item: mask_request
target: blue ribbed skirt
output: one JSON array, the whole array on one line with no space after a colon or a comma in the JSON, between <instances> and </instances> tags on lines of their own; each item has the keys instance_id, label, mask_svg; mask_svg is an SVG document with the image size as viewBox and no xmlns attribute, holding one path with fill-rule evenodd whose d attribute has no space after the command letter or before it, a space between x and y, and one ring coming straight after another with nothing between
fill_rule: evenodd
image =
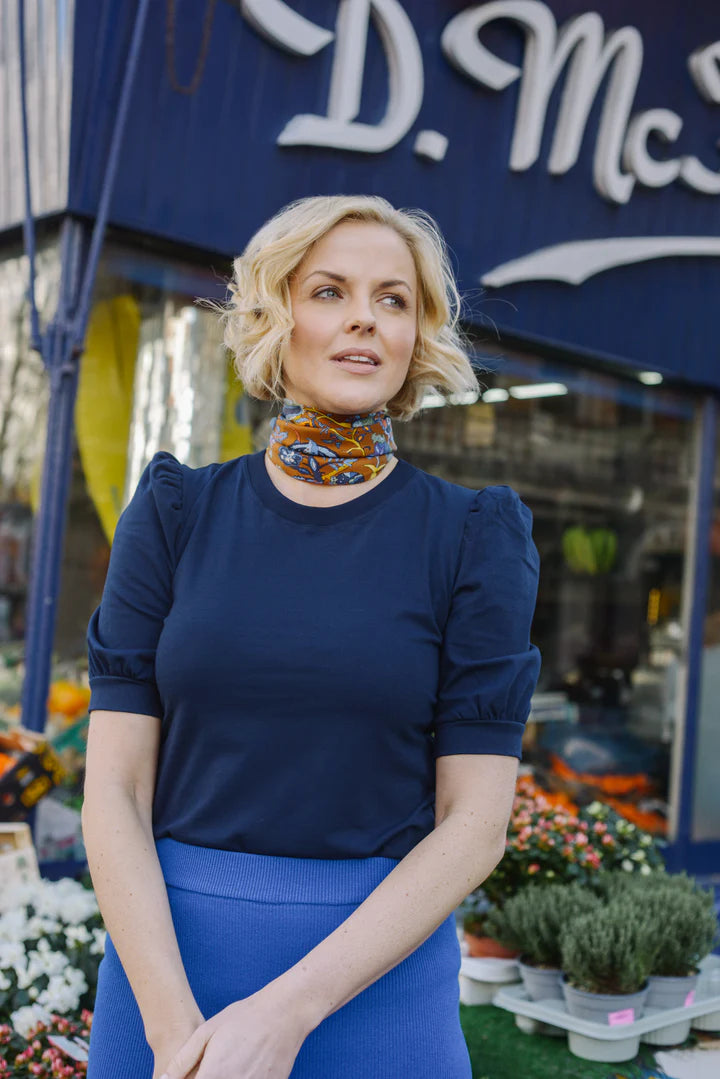
<instances>
[{"instance_id":1,"label":"blue ribbed skirt","mask_svg":"<svg viewBox=\"0 0 720 1079\"><path fill-rule=\"evenodd\" d=\"M345 920L398 863L386 858L327 860L264 856L193 846L165 838L156 844L168 894L177 939L191 989L206 1020L233 1002L255 992L288 969ZM291 1074L292 1079L471 1079L471 1066L459 1019L458 971L461 958L452 914L414 953L324 1021L307 1037ZM139 1010L109 934L100 970L90 1045L88 1079L152 1079L153 1055L145 1038Z\"/></svg>"}]
</instances>

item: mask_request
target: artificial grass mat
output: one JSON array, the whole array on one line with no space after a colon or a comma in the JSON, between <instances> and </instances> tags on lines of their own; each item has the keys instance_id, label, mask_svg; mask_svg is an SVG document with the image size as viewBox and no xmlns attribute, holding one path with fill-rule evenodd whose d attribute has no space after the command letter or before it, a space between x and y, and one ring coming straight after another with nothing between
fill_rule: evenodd
<instances>
[{"instance_id":1,"label":"artificial grass mat","mask_svg":"<svg viewBox=\"0 0 720 1079\"><path fill-rule=\"evenodd\" d=\"M600 1063L583 1060L568 1052L566 1039L525 1033L516 1027L514 1014L491 1005L467 1006L460 1005L460 1016L471 1058L473 1079L612 1079L616 1076L636 1077L653 1075L654 1056L651 1047L641 1045L639 1057L621 1064Z\"/></svg>"}]
</instances>

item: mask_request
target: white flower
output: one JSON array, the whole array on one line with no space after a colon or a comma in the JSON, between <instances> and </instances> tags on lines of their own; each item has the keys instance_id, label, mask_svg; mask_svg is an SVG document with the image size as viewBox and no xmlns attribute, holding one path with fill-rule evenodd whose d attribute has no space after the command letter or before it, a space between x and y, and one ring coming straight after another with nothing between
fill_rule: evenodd
<instances>
[{"instance_id":1,"label":"white flower","mask_svg":"<svg viewBox=\"0 0 720 1079\"><path fill-rule=\"evenodd\" d=\"M63 927L59 921L34 915L27 921L24 936L24 940L38 940L50 934L59 932Z\"/></svg>"},{"instance_id":2,"label":"white flower","mask_svg":"<svg viewBox=\"0 0 720 1079\"><path fill-rule=\"evenodd\" d=\"M85 944L94 940L86 926L83 924L76 926L68 926L65 930L65 934L68 944Z\"/></svg>"},{"instance_id":3,"label":"white flower","mask_svg":"<svg viewBox=\"0 0 720 1079\"><path fill-rule=\"evenodd\" d=\"M19 963L25 964L26 958L25 953L25 949L21 941L0 941L0 969L4 969L15 966Z\"/></svg>"},{"instance_id":4,"label":"white flower","mask_svg":"<svg viewBox=\"0 0 720 1079\"><path fill-rule=\"evenodd\" d=\"M63 973L70 962L67 956L61 952L46 949L31 951L28 955L28 975L33 980L42 975L50 976ZM48 942L41 941L40 944Z\"/></svg>"},{"instance_id":5,"label":"white flower","mask_svg":"<svg viewBox=\"0 0 720 1079\"><path fill-rule=\"evenodd\" d=\"M630 856L632 860L639 862L645 862L646 858L646 854L643 850L639 850L634 852Z\"/></svg>"},{"instance_id":6,"label":"white flower","mask_svg":"<svg viewBox=\"0 0 720 1079\"><path fill-rule=\"evenodd\" d=\"M5 991L9 989L11 985L11 980L6 977L4 973L0 969L0 991Z\"/></svg>"},{"instance_id":7,"label":"white flower","mask_svg":"<svg viewBox=\"0 0 720 1079\"><path fill-rule=\"evenodd\" d=\"M626 858L622 860L621 865L622 869L629 872L633 872L634 868L633 862L630 859Z\"/></svg>"},{"instance_id":8,"label":"white flower","mask_svg":"<svg viewBox=\"0 0 720 1079\"><path fill-rule=\"evenodd\" d=\"M50 977L47 988L41 992L38 998L38 1002L57 1014L65 1014L77 1011L80 1001L80 997L88 988L86 978L82 972L69 966L62 974Z\"/></svg>"},{"instance_id":9,"label":"white flower","mask_svg":"<svg viewBox=\"0 0 720 1079\"><path fill-rule=\"evenodd\" d=\"M51 1014L44 1008L37 1003L32 1005L21 1008L11 1014L10 1020L16 1032L23 1037L27 1038L30 1032L40 1021L49 1024L51 1020Z\"/></svg>"},{"instance_id":10,"label":"white flower","mask_svg":"<svg viewBox=\"0 0 720 1079\"><path fill-rule=\"evenodd\" d=\"M5 941L14 942L24 940L27 923L27 918L24 909L15 908L8 911L0 917L0 942Z\"/></svg>"},{"instance_id":11,"label":"white flower","mask_svg":"<svg viewBox=\"0 0 720 1079\"><path fill-rule=\"evenodd\" d=\"M646 833L641 835L639 839L640 846L647 847L653 844L653 837Z\"/></svg>"},{"instance_id":12,"label":"white flower","mask_svg":"<svg viewBox=\"0 0 720 1079\"><path fill-rule=\"evenodd\" d=\"M105 946L106 930L100 928L96 928L92 931L94 942L90 948L90 953L94 955L103 955L105 951Z\"/></svg>"},{"instance_id":13,"label":"white flower","mask_svg":"<svg viewBox=\"0 0 720 1079\"><path fill-rule=\"evenodd\" d=\"M605 808L601 802L595 799L587 808L587 812L594 816L598 816L602 814Z\"/></svg>"},{"instance_id":14,"label":"white flower","mask_svg":"<svg viewBox=\"0 0 720 1079\"><path fill-rule=\"evenodd\" d=\"M646 864L640 865L640 874L645 876L650 875L652 871L650 866Z\"/></svg>"}]
</instances>

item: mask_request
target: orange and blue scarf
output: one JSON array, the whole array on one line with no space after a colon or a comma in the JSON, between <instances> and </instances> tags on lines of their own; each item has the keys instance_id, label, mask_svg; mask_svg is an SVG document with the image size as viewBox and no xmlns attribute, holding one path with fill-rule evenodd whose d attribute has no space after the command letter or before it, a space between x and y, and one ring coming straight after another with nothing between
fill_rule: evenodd
<instances>
[{"instance_id":1,"label":"orange and blue scarf","mask_svg":"<svg viewBox=\"0 0 720 1079\"><path fill-rule=\"evenodd\" d=\"M272 422L268 451L271 461L290 476L309 482L331 485L360 483L376 477L388 463L396 447L393 437L391 420L386 410L379 410L365 414L339 415L324 412L286 400L280 413Z\"/></svg>"}]
</instances>

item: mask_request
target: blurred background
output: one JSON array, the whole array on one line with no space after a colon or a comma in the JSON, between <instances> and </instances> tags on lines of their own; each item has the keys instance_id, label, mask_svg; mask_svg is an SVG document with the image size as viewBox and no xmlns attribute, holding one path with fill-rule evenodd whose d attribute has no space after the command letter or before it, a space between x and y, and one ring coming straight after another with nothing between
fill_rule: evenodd
<instances>
[{"instance_id":1,"label":"blurred background","mask_svg":"<svg viewBox=\"0 0 720 1079\"><path fill-rule=\"evenodd\" d=\"M448 400L429 392L420 417L394 427L400 455L424 470L470 487L510 483L531 509L543 569L532 636L544 660L526 736L524 768L540 786L580 806L598 798L669 843L669 865L720 878L720 547L720 478L717 428L720 162L716 143L720 108L720 21L712 6L642 0L535 0L528 2L273 0L26 0L22 79L17 4L0 8L0 694L3 727L41 727L21 703L29 652L47 665L50 695L42 720L67 768L63 807L78 805L87 701L86 626L100 597L116 522L149 459L161 448L194 467L264 448L273 407L246 397L230 366L217 316L195 300L223 298L232 260L258 226L285 203L308 194L371 193L432 213L446 237L465 302L463 316L482 392ZM21 86L28 120L27 154L37 246L32 276L42 326L65 304L71 311L102 197L107 196L107 226L92 289L84 354L68 360L70 409L54 420L53 394L65 392L31 344ZM63 475L59 514L41 530L61 551L51 640L38 640L30 618L31 543L42 501ZM70 824L49 824L45 858L82 857ZM127 84L128 63L140 18L136 68ZM42 487L46 445L58 453ZM108 163L118 135L117 172L109 178ZM65 424L67 452L56 449Z\"/></svg>"}]
</instances>

